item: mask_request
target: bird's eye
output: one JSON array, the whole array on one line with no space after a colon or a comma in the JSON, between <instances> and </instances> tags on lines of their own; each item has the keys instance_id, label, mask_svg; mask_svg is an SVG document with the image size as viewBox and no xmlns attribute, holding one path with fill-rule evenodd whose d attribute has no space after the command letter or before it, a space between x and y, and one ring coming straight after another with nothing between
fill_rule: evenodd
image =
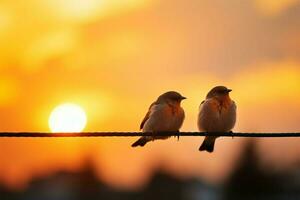
<instances>
[{"instance_id":1,"label":"bird's eye","mask_svg":"<svg viewBox=\"0 0 300 200\"><path fill-rule=\"evenodd\" d=\"M181 100L177 97L172 98L173 101L177 101Z\"/></svg>"},{"instance_id":2,"label":"bird's eye","mask_svg":"<svg viewBox=\"0 0 300 200\"><path fill-rule=\"evenodd\" d=\"M227 92L227 90L221 90L217 93L222 94L226 94Z\"/></svg>"}]
</instances>

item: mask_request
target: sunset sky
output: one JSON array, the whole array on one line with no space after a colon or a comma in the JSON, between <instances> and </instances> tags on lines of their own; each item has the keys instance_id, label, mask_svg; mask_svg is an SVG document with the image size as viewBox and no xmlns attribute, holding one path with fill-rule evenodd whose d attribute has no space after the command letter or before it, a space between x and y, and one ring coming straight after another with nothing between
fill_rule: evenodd
<instances>
[{"instance_id":1,"label":"sunset sky","mask_svg":"<svg viewBox=\"0 0 300 200\"><path fill-rule=\"evenodd\" d=\"M300 132L300 0L254 0L250 1L230 0L167 0L161 1L153 0L1 0L0 8L0 131L50 131L48 126L49 116L55 107L65 103L73 103L85 110L87 117L87 124L84 131L139 131L139 125L149 106L162 92L176 90L188 98L182 104L187 114L181 131L197 131L196 123L198 107L210 88L217 85L225 85L234 90L230 96L236 101L238 108L238 119L234 131L245 132ZM198 137L186 138L181 137L178 143L175 138L150 144L143 148L132 149L130 146L137 138L40 138L0 138L0 172L0 182L12 187L23 187L34 177L55 172L62 169L78 170L88 157L95 163L99 176L112 185L123 187L132 187L139 186L146 182L153 169L162 167L181 177L198 176L213 182L221 182L232 168L242 145L248 139L234 138L221 138L217 140L216 150L213 154L199 153L198 148L203 138ZM294 138L282 139L258 139L259 150L263 163L273 169L288 167L299 159L300 139Z\"/></svg>"}]
</instances>

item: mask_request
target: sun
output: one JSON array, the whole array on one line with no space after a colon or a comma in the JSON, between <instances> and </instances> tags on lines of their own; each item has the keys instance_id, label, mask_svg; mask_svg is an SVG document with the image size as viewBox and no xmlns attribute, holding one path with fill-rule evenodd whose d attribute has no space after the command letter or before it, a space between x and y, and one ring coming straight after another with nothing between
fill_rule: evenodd
<instances>
[{"instance_id":1,"label":"sun","mask_svg":"<svg viewBox=\"0 0 300 200\"><path fill-rule=\"evenodd\" d=\"M85 128L87 121L86 113L85 112L79 105L71 103L66 103L58 106L51 112L49 119L49 127L52 133L53 132L80 132Z\"/></svg>"}]
</instances>

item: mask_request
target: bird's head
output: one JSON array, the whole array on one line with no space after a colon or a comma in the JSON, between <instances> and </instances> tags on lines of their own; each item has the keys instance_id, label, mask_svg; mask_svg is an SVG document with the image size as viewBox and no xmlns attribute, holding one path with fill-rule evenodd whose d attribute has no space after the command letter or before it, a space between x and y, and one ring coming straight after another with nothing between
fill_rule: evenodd
<instances>
[{"instance_id":1,"label":"bird's head","mask_svg":"<svg viewBox=\"0 0 300 200\"><path fill-rule=\"evenodd\" d=\"M163 94L158 97L157 102L161 102L173 104L179 104L180 106L181 101L187 98L183 96L177 92L173 91L168 91L170 92L167 92Z\"/></svg>"},{"instance_id":2,"label":"bird's head","mask_svg":"<svg viewBox=\"0 0 300 200\"><path fill-rule=\"evenodd\" d=\"M210 98L214 98L212 97L219 98L224 98L229 97L229 93L233 90L226 88L228 87L222 86L217 86L213 88L209 91L209 92L206 97L207 99Z\"/></svg>"}]
</instances>

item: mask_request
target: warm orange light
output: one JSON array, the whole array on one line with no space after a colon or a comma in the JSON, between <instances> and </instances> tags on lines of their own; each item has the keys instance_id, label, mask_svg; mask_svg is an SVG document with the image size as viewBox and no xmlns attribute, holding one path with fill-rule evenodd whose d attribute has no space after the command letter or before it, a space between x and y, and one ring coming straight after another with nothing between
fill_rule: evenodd
<instances>
[{"instance_id":1,"label":"warm orange light","mask_svg":"<svg viewBox=\"0 0 300 200\"><path fill-rule=\"evenodd\" d=\"M79 106L75 104L70 103L66 103L58 106L52 112L49 119L49 126L51 131L54 132L80 132L85 128L87 120L86 114L84 110Z\"/></svg>"},{"instance_id":2,"label":"warm orange light","mask_svg":"<svg viewBox=\"0 0 300 200\"><path fill-rule=\"evenodd\" d=\"M264 14L270 16L275 16L290 8L292 6L297 4L299 2L296 0L275 0L277 1L271 0L255 0L255 5L259 11L260 11Z\"/></svg>"}]
</instances>

